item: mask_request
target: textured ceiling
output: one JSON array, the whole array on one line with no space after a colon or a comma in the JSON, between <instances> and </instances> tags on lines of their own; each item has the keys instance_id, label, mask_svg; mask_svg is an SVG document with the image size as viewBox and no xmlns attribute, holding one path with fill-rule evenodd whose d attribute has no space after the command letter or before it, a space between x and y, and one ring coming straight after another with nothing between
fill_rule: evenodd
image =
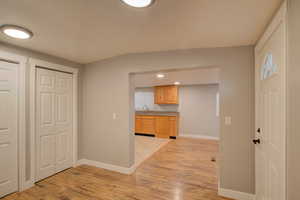
<instances>
[{"instance_id":1,"label":"textured ceiling","mask_svg":"<svg viewBox=\"0 0 300 200\"><path fill-rule=\"evenodd\" d=\"M129 7L117 0L0 0L0 24L13 24L22 25L32 30L35 36L29 41L14 40L0 34L0 40L9 43L81 63L87 63L122 54L131 53L159 51L196 48L253 45L262 33L265 27L283 0L158 0L149 8L138 9Z\"/></svg>"}]
</instances>

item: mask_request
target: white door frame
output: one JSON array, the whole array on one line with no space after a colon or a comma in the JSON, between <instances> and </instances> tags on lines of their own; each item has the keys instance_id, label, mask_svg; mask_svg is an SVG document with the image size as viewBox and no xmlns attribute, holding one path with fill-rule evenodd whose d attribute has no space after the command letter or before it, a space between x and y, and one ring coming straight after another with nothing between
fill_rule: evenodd
<instances>
[{"instance_id":1,"label":"white door frame","mask_svg":"<svg viewBox=\"0 0 300 200\"><path fill-rule=\"evenodd\" d=\"M36 68L39 67L47 68L47 69L71 73L73 74L73 121L72 119L73 125L73 151L72 155L73 159L73 166L77 166L76 165L78 158L78 101L78 69L66 66L56 64L36 59L29 59L30 71L30 128L30 138L31 148L30 152L31 158L31 167L30 174L31 185L35 185L34 184L36 180L35 175L36 171L36 167L35 156L36 158L35 149L35 142L36 112L35 106L36 90L35 91L36 83Z\"/></svg>"},{"instance_id":2,"label":"white door frame","mask_svg":"<svg viewBox=\"0 0 300 200\"><path fill-rule=\"evenodd\" d=\"M282 5L264 33L258 42L255 48L255 58L257 57L258 53L265 45L269 40L270 38L280 25L283 24L285 27L284 35L285 39L284 38L285 45L284 43L285 50L284 48L285 53L284 57L285 61L285 65L287 66L287 1L284 1ZM258 113L259 108L257 103L259 99L259 81L256 79L255 82L255 102L256 100L255 107L255 129L256 131L259 127L258 116L259 111ZM256 74L260 73L258 70L261 63L258 63L256 59L255 60L255 74L256 78L260 77ZM287 180L287 168L285 167L285 176L284 181L285 189L286 190L287 187L286 178ZM286 140L287 136L285 134L285 166L286 166L286 145L287 147ZM285 120L284 125L286 131L286 108L285 110ZM286 76L286 69L283 73L284 76ZM285 91L285 96L287 96L286 93L286 88ZM287 197L287 192L285 191L286 195ZM286 102L284 102L285 104L286 106Z\"/></svg>"},{"instance_id":3,"label":"white door frame","mask_svg":"<svg viewBox=\"0 0 300 200\"><path fill-rule=\"evenodd\" d=\"M26 67L27 59L26 57L10 53L4 51L0 51L0 60L2 61L14 63L18 65L18 86L17 84L18 96L18 134L17 132L18 138L17 144L18 148L18 161L17 159L18 167L18 191L22 191L22 190L26 189L26 162L25 158L26 144L26 136L25 138L26 130L26 121L25 123L26 115L26 111L25 107L26 103L26 93L25 89L26 85L25 79L26 81Z\"/></svg>"}]
</instances>

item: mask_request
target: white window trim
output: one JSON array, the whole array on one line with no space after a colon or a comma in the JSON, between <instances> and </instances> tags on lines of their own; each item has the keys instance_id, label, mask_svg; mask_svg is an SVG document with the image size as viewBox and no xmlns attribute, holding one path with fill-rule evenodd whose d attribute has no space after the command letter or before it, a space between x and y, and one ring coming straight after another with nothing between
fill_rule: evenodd
<instances>
[{"instance_id":1,"label":"white window trim","mask_svg":"<svg viewBox=\"0 0 300 200\"><path fill-rule=\"evenodd\" d=\"M216 94L216 116L219 117L220 117L220 94L219 90Z\"/></svg>"},{"instance_id":2,"label":"white window trim","mask_svg":"<svg viewBox=\"0 0 300 200\"><path fill-rule=\"evenodd\" d=\"M33 186L35 182L36 167L35 156L36 158L35 149L35 98L36 90L35 92L36 78L36 69L38 66L54 70L71 73L73 74L73 101L74 99L73 108L73 166L77 166L76 165L78 158L78 69L61 65L56 64L40 60L29 58L30 72L30 128L30 138L31 148L30 152L31 158L30 181L27 187Z\"/></svg>"},{"instance_id":3,"label":"white window trim","mask_svg":"<svg viewBox=\"0 0 300 200\"><path fill-rule=\"evenodd\" d=\"M21 191L25 189L26 187L26 171L25 167L26 161L25 162L26 140L26 136L25 138L26 130L26 121L25 123L26 116L26 112L25 114L26 108L25 109L26 101L26 93L25 89L26 81L25 83L26 75L26 68L27 58L23 56L21 56L3 51L0 51L0 58L1 60L15 63L18 65L18 144L18 190Z\"/></svg>"}]
</instances>

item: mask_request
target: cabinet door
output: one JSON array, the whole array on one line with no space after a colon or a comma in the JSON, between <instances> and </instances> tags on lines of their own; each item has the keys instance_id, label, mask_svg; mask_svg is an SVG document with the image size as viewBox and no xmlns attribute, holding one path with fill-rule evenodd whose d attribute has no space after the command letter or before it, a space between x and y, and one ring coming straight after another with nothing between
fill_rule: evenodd
<instances>
[{"instance_id":1,"label":"cabinet door","mask_svg":"<svg viewBox=\"0 0 300 200\"><path fill-rule=\"evenodd\" d=\"M137 116L136 119L136 131L134 132L138 133L153 134L155 134L155 117L153 116Z\"/></svg>"},{"instance_id":2,"label":"cabinet door","mask_svg":"<svg viewBox=\"0 0 300 200\"><path fill-rule=\"evenodd\" d=\"M178 104L178 87L176 86L156 86L155 89L155 104Z\"/></svg>"},{"instance_id":3,"label":"cabinet door","mask_svg":"<svg viewBox=\"0 0 300 200\"><path fill-rule=\"evenodd\" d=\"M142 121L143 129L144 133L154 134L155 132L155 118L152 116L144 116Z\"/></svg>"},{"instance_id":4,"label":"cabinet door","mask_svg":"<svg viewBox=\"0 0 300 200\"><path fill-rule=\"evenodd\" d=\"M155 104L164 104L165 99L164 96L164 87L160 86L156 86L158 87L155 87Z\"/></svg>"},{"instance_id":5,"label":"cabinet door","mask_svg":"<svg viewBox=\"0 0 300 200\"><path fill-rule=\"evenodd\" d=\"M174 137L178 136L178 121L176 116L171 116L173 117L169 117L169 122L170 136L174 136Z\"/></svg>"},{"instance_id":6,"label":"cabinet door","mask_svg":"<svg viewBox=\"0 0 300 200\"><path fill-rule=\"evenodd\" d=\"M142 133L143 132L142 123L142 117L138 116L136 116L135 121L135 133Z\"/></svg>"},{"instance_id":7,"label":"cabinet door","mask_svg":"<svg viewBox=\"0 0 300 200\"><path fill-rule=\"evenodd\" d=\"M164 92L166 97L165 100L166 98L166 103L169 104L178 104L178 87L176 86L169 86L165 87L165 92Z\"/></svg>"},{"instance_id":8,"label":"cabinet door","mask_svg":"<svg viewBox=\"0 0 300 200\"><path fill-rule=\"evenodd\" d=\"M167 116L157 116L156 119L156 137L161 138L169 138L170 134L169 119L169 117Z\"/></svg>"}]
</instances>

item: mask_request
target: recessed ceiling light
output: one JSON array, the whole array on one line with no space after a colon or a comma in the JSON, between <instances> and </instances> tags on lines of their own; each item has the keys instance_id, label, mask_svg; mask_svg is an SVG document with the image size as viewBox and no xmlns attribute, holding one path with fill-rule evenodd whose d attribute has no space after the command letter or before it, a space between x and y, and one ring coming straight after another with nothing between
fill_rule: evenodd
<instances>
[{"instance_id":1,"label":"recessed ceiling light","mask_svg":"<svg viewBox=\"0 0 300 200\"><path fill-rule=\"evenodd\" d=\"M181 83L177 81L173 83L175 84L173 85L180 85Z\"/></svg>"},{"instance_id":2,"label":"recessed ceiling light","mask_svg":"<svg viewBox=\"0 0 300 200\"><path fill-rule=\"evenodd\" d=\"M163 74L157 74L156 77L159 78L164 78L166 76Z\"/></svg>"},{"instance_id":3,"label":"recessed ceiling light","mask_svg":"<svg viewBox=\"0 0 300 200\"><path fill-rule=\"evenodd\" d=\"M28 39L32 37L33 35L33 33L29 30L23 27L18 26L14 25L2 25L0 28L1 32L2 32L6 35L13 38L20 39Z\"/></svg>"},{"instance_id":4,"label":"recessed ceiling light","mask_svg":"<svg viewBox=\"0 0 300 200\"><path fill-rule=\"evenodd\" d=\"M155 0L120 0L130 6L138 8L141 8L150 6L153 2Z\"/></svg>"}]
</instances>

